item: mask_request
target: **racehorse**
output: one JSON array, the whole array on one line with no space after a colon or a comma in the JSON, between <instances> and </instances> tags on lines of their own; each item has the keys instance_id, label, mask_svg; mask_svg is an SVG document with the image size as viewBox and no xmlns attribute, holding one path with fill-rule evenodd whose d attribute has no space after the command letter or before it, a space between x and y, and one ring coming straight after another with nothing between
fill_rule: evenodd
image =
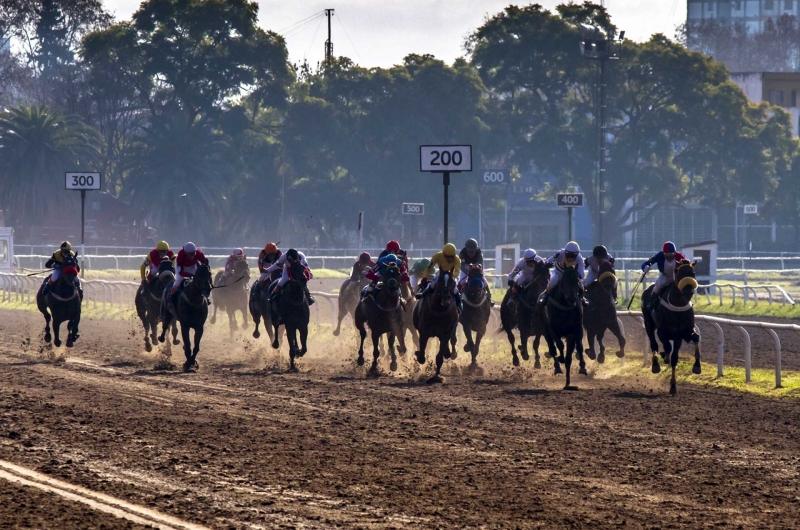
<instances>
[{"instance_id":1,"label":"racehorse","mask_svg":"<svg viewBox=\"0 0 800 530\"><path fill-rule=\"evenodd\" d=\"M589 358L602 364L605 359L603 337L606 330L610 330L619 341L619 350L616 354L618 358L623 358L626 341L620 329L616 312L616 306L613 296L613 289L617 282L613 264L609 262L605 262L600 265L598 278L586 287L587 298L590 302L584 313L584 325L589 346L586 353ZM599 353L595 354L594 341L595 336L599 345Z\"/></svg>"},{"instance_id":2,"label":"racehorse","mask_svg":"<svg viewBox=\"0 0 800 530\"><path fill-rule=\"evenodd\" d=\"M356 307L359 305L360 296L362 291L371 281L362 274L357 281L353 281L349 278L343 282L339 292L338 301L337 327L333 330L333 336L339 336L342 322L348 314L355 316Z\"/></svg>"},{"instance_id":3,"label":"racehorse","mask_svg":"<svg viewBox=\"0 0 800 530\"><path fill-rule=\"evenodd\" d=\"M211 271L208 265L200 264L193 277L186 279L183 287L178 294L173 308L169 307L170 290L166 290L162 299L162 333L158 338L159 342L164 342L167 328L175 318L180 325L184 351L186 359L183 368L185 372L200 368L196 360L204 330L204 325L208 315L208 298L213 290ZM191 347L190 330L194 330L194 348Z\"/></svg>"},{"instance_id":4,"label":"racehorse","mask_svg":"<svg viewBox=\"0 0 800 530\"><path fill-rule=\"evenodd\" d=\"M464 347L464 351L471 353L472 359L470 367L476 369L481 340L485 334L491 313L489 298L483 284L482 265L471 265L467 274L467 282L463 290L463 311L459 318L467 342ZM476 339L471 338L474 330Z\"/></svg>"},{"instance_id":5,"label":"racehorse","mask_svg":"<svg viewBox=\"0 0 800 530\"><path fill-rule=\"evenodd\" d=\"M381 335L387 334L391 359L390 370L397 371L397 360L395 352L395 338L399 341L398 349L401 354L406 353L405 338L402 332L403 328L403 314L404 310L401 292L401 276L400 269L396 266L390 266L383 274L382 280L374 294L374 298L366 297L360 301L355 310L354 322L360 336L357 364L362 367L364 363L364 342L367 336L366 325L370 328L373 346L373 360L370 371L374 376L378 374L379 343Z\"/></svg>"},{"instance_id":6,"label":"racehorse","mask_svg":"<svg viewBox=\"0 0 800 530\"><path fill-rule=\"evenodd\" d=\"M541 369L539 347L541 338L545 333L545 325L542 319L541 310L537 306L537 300L546 287L550 277L549 270L544 262L539 261L535 263L532 281L525 285L516 285L515 291L509 288L501 304L501 331L505 331L511 346L513 366L519 366L520 362L517 353L513 331L515 327L519 329L520 335L519 351L524 361L529 359L527 344L529 337L534 336L533 346L535 357L534 369Z\"/></svg>"},{"instance_id":7,"label":"racehorse","mask_svg":"<svg viewBox=\"0 0 800 530\"><path fill-rule=\"evenodd\" d=\"M454 295L455 281L450 274L440 271L432 292L417 303L414 309L413 319L415 328L419 331L419 348L415 353L418 363L423 365L426 361L425 352L428 340L432 337L436 337L439 342L439 348L436 358L436 372L428 381L429 383L442 382L441 367L445 358L450 359L451 355L449 341L454 337L459 317Z\"/></svg>"},{"instance_id":8,"label":"racehorse","mask_svg":"<svg viewBox=\"0 0 800 530\"><path fill-rule=\"evenodd\" d=\"M549 300L544 307L545 336L551 355L555 360L555 375L562 374L560 364L565 362L566 376L565 390L574 389L570 384L570 373L573 351L577 352L580 367L579 374L587 375L583 353L583 317L582 290L577 271L574 266L566 266L563 271L561 279L550 295ZM562 339L566 339L566 355L559 355L556 359L556 341L561 349Z\"/></svg>"},{"instance_id":9,"label":"racehorse","mask_svg":"<svg viewBox=\"0 0 800 530\"><path fill-rule=\"evenodd\" d=\"M152 351L152 344L158 343L158 325L160 314L161 299L165 291L173 285L175 278L175 269L172 261L166 260L159 265L158 274L155 278L146 282L144 286L136 292L135 303L136 310L145 330L145 348L147 352ZM173 321L172 325L173 345L181 344L177 338L178 332L177 324Z\"/></svg>"},{"instance_id":10,"label":"racehorse","mask_svg":"<svg viewBox=\"0 0 800 530\"><path fill-rule=\"evenodd\" d=\"M280 270L273 272L268 282L266 280L263 287L256 281L250 289L249 304L250 314L254 322L255 326L253 334L254 339L260 337L259 326L262 318L271 343L279 336L273 333L272 311L270 307L270 292L274 286L273 283L277 281L281 274Z\"/></svg>"},{"instance_id":11,"label":"racehorse","mask_svg":"<svg viewBox=\"0 0 800 530\"><path fill-rule=\"evenodd\" d=\"M212 296L214 308L210 323L215 324L217 310L226 311L228 316L231 336L238 328L235 312L240 311L243 319L243 330L248 328L248 285L250 277L250 269L246 260L242 259L235 264L233 273L223 280L222 278L223 272L219 271L216 275L214 281L215 291Z\"/></svg>"},{"instance_id":12,"label":"racehorse","mask_svg":"<svg viewBox=\"0 0 800 530\"><path fill-rule=\"evenodd\" d=\"M44 339L48 344L51 340L50 320L53 320L54 345L60 347L62 343L60 339L60 325L66 321L68 334L66 344L69 349L79 337L78 328L81 317L81 299L79 291L75 283L77 272L73 260L64 260L61 277L51 286L50 292L44 297L43 290L49 278L45 280L37 293L36 300L39 311L43 314L45 321L45 332Z\"/></svg>"},{"instance_id":13,"label":"racehorse","mask_svg":"<svg viewBox=\"0 0 800 530\"><path fill-rule=\"evenodd\" d=\"M289 344L290 362L290 372L296 372L295 358L303 356L307 351L307 341L310 312L305 292L308 279L305 267L298 261L291 264L289 271L290 280L284 285L282 293L277 301L273 300L271 306L272 313L271 317L274 328L274 338L272 344L273 349L279 349L279 325L284 325ZM301 348L297 336L299 331Z\"/></svg>"},{"instance_id":14,"label":"racehorse","mask_svg":"<svg viewBox=\"0 0 800 530\"><path fill-rule=\"evenodd\" d=\"M687 260L682 260L676 267L675 275L676 283L671 284L661 291L659 304L652 310L648 310L652 295L653 285L642 293L643 316L652 354L652 373L659 373L661 369L657 358L658 348L656 333L664 348L662 359L667 363L667 355L670 355L670 365L672 369L670 384L670 394L675 395L677 391L676 378L676 369L679 351L682 341L693 342L695 347L695 362L692 369L693 374L701 374L699 341L700 337L694 321L694 314L691 300L698 286L695 276L694 265ZM671 346L670 341L675 342Z\"/></svg>"}]
</instances>

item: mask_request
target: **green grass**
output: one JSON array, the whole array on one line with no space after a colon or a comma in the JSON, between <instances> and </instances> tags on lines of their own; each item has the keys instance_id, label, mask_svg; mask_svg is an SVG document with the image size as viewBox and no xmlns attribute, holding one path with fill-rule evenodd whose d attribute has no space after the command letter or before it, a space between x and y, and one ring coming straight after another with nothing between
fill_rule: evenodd
<instances>
[{"instance_id":1,"label":"green grass","mask_svg":"<svg viewBox=\"0 0 800 530\"><path fill-rule=\"evenodd\" d=\"M99 303L96 309L91 302L84 302L81 312L81 318L100 318L112 320L129 320L136 317L136 313L134 307L126 307L120 308L116 305L112 308L109 306L104 307ZM35 303L27 303L27 301L6 301L0 303L0 309L25 311L33 313L40 314Z\"/></svg>"},{"instance_id":2,"label":"green grass","mask_svg":"<svg viewBox=\"0 0 800 530\"><path fill-rule=\"evenodd\" d=\"M694 304L695 314L703 314L727 316L767 317L793 319L800 318L800 307L794 307L788 304L784 305L777 302L770 304L766 301L761 299L757 306L751 300L746 306L741 298L737 298L736 304L732 305L732 298L723 298L723 304L719 306L719 299L712 296L710 305L703 296ZM641 311L641 298L636 296L629 310L636 311ZM625 310L629 301L625 299L619 301L618 310Z\"/></svg>"}]
</instances>

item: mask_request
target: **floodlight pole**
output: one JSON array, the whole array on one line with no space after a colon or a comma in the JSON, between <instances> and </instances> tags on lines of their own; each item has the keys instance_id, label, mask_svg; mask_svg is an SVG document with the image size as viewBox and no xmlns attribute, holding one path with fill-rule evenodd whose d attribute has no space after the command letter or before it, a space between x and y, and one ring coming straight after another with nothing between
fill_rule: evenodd
<instances>
[{"instance_id":1,"label":"floodlight pole","mask_svg":"<svg viewBox=\"0 0 800 530\"><path fill-rule=\"evenodd\" d=\"M81 278L85 278L85 268L84 264L85 248L85 206L86 190L81 190L81 270L80 272Z\"/></svg>"},{"instance_id":2,"label":"floodlight pole","mask_svg":"<svg viewBox=\"0 0 800 530\"><path fill-rule=\"evenodd\" d=\"M444 243L445 246L448 242L448 225L449 203L449 194L450 176L450 172L443 172L444 200L444 225L443 227Z\"/></svg>"}]
</instances>

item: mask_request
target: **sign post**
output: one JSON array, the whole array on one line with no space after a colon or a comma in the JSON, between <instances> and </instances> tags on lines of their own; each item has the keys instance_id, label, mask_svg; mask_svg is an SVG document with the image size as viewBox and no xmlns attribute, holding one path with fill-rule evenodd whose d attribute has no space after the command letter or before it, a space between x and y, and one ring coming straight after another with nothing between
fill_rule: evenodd
<instances>
[{"instance_id":1,"label":"sign post","mask_svg":"<svg viewBox=\"0 0 800 530\"><path fill-rule=\"evenodd\" d=\"M441 173L444 189L444 225L443 229L444 239L444 244L448 244L448 219L450 174L465 171L472 171L472 145L421 145L420 150L420 172L428 172Z\"/></svg>"},{"instance_id":2,"label":"sign post","mask_svg":"<svg viewBox=\"0 0 800 530\"><path fill-rule=\"evenodd\" d=\"M557 206L567 208L568 214L568 240L573 240L573 207L583 207L584 193L557 193Z\"/></svg>"},{"instance_id":3,"label":"sign post","mask_svg":"<svg viewBox=\"0 0 800 530\"><path fill-rule=\"evenodd\" d=\"M425 207L424 203L402 203L402 214L410 216L410 238L412 242L416 236L416 217L424 215L424 211ZM405 223L403 223L403 227L405 228Z\"/></svg>"},{"instance_id":4,"label":"sign post","mask_svg":"<svg viewBox=\"0 0 800 530\"><path fill-rule=\"evenodd\" d=\"M101 190L102 176L100 172L65 172L65 189L70 190L77 190L81 191L81 277L84 277L85 272L83 257L85 254L85 199L87 190Z\"/></svg>"},{"instance_id":5,"label":"sign post","mask_svg":"<svg viewBox=\"0 0 800 530\"><path fill-rule=\"evenodd\" d=\"M758 214L758 204L753 204L751 205L743 205L743 212L746 217L747 221L747 242L748 256L752 258L752 216Z\"/></svg>"}]
</instances>

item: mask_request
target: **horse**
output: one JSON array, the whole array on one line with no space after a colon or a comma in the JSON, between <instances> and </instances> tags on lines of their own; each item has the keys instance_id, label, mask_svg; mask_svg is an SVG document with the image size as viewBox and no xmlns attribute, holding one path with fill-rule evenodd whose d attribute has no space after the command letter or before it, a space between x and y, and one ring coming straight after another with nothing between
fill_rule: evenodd
<instances>
[{"instance_id":1,"label":"horse","mask_svg":"<svg viewBox=\"0 0 800 530\"><path fill-rule=\"evenodd\" d=\"M78 329L81 317L81 296L75 283L76 275L73 271L77 272L71 260L64 262L61 276L51 287L50 292L45 296L43 292L44 287L49 279L49 275L36 294L37 307L44 317L45 321L45 332L44 339L48 344L52 338L55 346L60 347L62 343L60 336L60 326L63 322L67 322L68 337L65 345L69 348L73 347L75 341L79 338ZM54 337L51 336L50 324L51 318L53 322L53 331Z\"/></svg>"},{"instance_id":2,"label":"horse","mask_svg":"<svg viewBox=\"0 0 800 530\"><path fill-rule=\"evenodd\" d=\"M359 304L361 292L371 282L362 274L358 279L358 281L354 281L349 278L345 280L339 290L338 305L337 325L333 332L333 336L339 336L342 322L349 313L354 317L356 309Z\"/></svg>"},{"instance_id":3,"label":"horse","mask_svg":"<svg viewBox=\"0 0 800 530\"><path fill-rule=\"evenodd\" d=\"M268 282L265 281L265 286L261 286L257 280L250 289L249 304L249 311L255 325L254 331L252 335L256 339L260 337L259 326L263 317L264 322L264 326L272 343L278 335L274 335L273 331L272 312L270 305L270 294L273 282L277 282L281 275L281 271L274 271L271 276Z\"/></svg>"},{"instance_id":4,"label":"horse","mask_svg":"<svg viewBox=\"0 0 800 530\"><path fill-rule=\"evenodd\" d=\"M671 376L670 385L670 395L677 394L676 375L676 368L678 361L678 354L682 341L693 342L695 347L695 362L692 369L693 374L701 374L700 353L700 336L694 321L694 314L691 300L698 286L695 276L694 265L687 260L683 260L677 264L675 273L676 281L661 291L659 304L652 310L648 310L652 295L653 286L648 287L642 294L642 309L645 326L652 354L652 373L659 373L661 369L657 358L658 348L656 333L664 348L662 359L667 363L667 355L670 355ZM674 345L669 344L674 340Z\"/></svg>"},{"instance_id":5,"label":"horse","mask_svg":"<svg viewBox=\"0 0 800 530\"><path fill-rule=\"evenodd\" d=\"M158 325L160 314L161 299L165 291L173 285L175 278L175 269L172 261L164 261L159 266L158 275L138 289L134 300L137 313L143 325L145 332L145 348L147 352L152 351L152 344L158 343ZM177 324L173 322L172 326L173 344L181 344L177 338L178 332Z\"/></svg>"},{"instance_id":6,"label":"horse","mask_svg":"<svg viewBox=\"0 0 800 530\"><path fill-rule=\"evenodd\" d=\"M520 363L515 345L514 328L519 328L520 338L519 353L526 362L529 358L527 347L528 338L534 336L533 346L535 357L534 369L541 369L539 347L541 338L545 333L545 327L540 310L537 306L537 300L546 287L550 277L550 272L544 262L537 261L534 267L533 278L527 285L516 285L516 295L512 289L508 290L501 304L501 331L505 331L511 347L513 365L519 367Z\"/></svg>"},{"instance_id":7,"label":"horse","mask_svg":"<svg viewBox=\"0 0 800 530\"><path fill-rule=\"evenodd\" d=\"M563 269L561 280L553 290L548 301L544 306L545 336L551 356L555 359L555 375L562 374L560 364L565 362L566 378L564 390L575 389L570 384L570 374L573 352L576 351L580 366L579 373L587 376L583 354L583 316L582 289L577 270L572 266L568 266ZM566 354L556 357L556 341L561 347L562 339L566 339Z\"/></svg>"},{"instance_id":8,"label":"horse","mask_svg":"<svg viewBox=\"0 0 800 530\"><path fill-rule=\"evenodd\" d=\"M623 358L626 341L620 329L616 311L616 304L613 297L613 290L617 282L613 263L605 262L600 265L598 278L585 288L589 304L584 313L584 325L589 346L586 353L589 358L603 364L605 359L603 337L606 330L610 330L619 341L619 350L616 354L618 358ZM595 354L594 342L595 336L599 345L599 353Z\"/></svg>"},{"instance_id":9,"label":"horse","mask_svg":"<svg viewBox=\"0 0 800 530\"><path fill-rule=\"evenodd\" d=\"M249 303L248 286L250 275L250 269L246 260L242 259L235 264L233 273L223 281L223 272L219 271L216 275L214 281L215 291L213 295L214 310L211 319L211 324L215 324L217 310L226 311L228 316L231 338L238 327L235 313L240 310L243 320L243 330L248 328L248 307Z\"/></svg>"},{"instance_id":10,"label":"horse","mask_svg":"<svg viewBox=\"0 0 800 530\"><path fill-rule=\"evenodd\" d=\"M463 295L462 299L464 307L459 319L467 342L464 347L464 351L471 353L472 359L470 368L477 368L477 359L481 341L486 332L487 325L491 315L491 308L488 295L483 285L483 271L481 265L471 265L467 274L467 282L463 290ZM476 339L471 338L474 330Z\"/></svg>"},{"instance_id":11,"label":"horse","mask_svg":"<svg viewBox=\"0 0 800 530\"><path fill-rule=\"evenodd\" d=\"M171 325L174 318L179 322L186 360L183 366L185 372L200 368L196 360L204 330L204 325L208 315L208 299L213 288L211 271L208 265L200 264L194 276L186 280L183 287L178 294L174 305L171 309L169 302L170 290L166 290L162 298L162 333L158 338L159 342L164 342L167 327ZM194 348L191 347L190 330L194 330Z\"/></svg>"},{"instance_id":12,"label":"horse","mask_svg":"<svg viewBox=\"0 0 800 530\"><path fill-rule=\"evenodd\" d=\"M423 365L426 361L425 352L428 340L432 337L436 337L439 341L439 348L436 358L436 372L428 381L429 383L442 382L441 367L445 358L451 359L451 352L448 344L454 338L459 316L454 295L455 281L450 274L440 271L432 292L417 303L414 309L413 318L414 325L419 333L419 348L415 353L418 363Z\"/></svg>"},{"instance_id":13,"label":"horse","mask_svg":"<svg viewBox=\"0 0 800 530\"><path fill-rule=\"evenodd\" d=\"M360 343L357 362L358 366L364 366L364 342L367 336L366 325L370 328L373 346L373 361L369 372L374 375L378 374L379 343L381 335L387 334L391 358L390 371L397 371L397 360L395 352L395 338L399 341L398 349L401 354L405 354L406 350L403 328L403 315L404 309L401 291L401 276L400 269L395 266L387 269L374 295L374 299L367 297L360 301L355 310L354 322L360 336Z\"/></svg>"},{"instance_id":14,"label":"horse","mask_svg":"<svg viewBox=\"0 0 800 530\"><path fill-rule=\"evenodd\" d=\"M274 338L271 346L275 349L280 348L278 331L280 324L284 325L289 344L290 362L290 372L296 372L295 358L303 356L307 351L308 326L310 317L310 310L305 292L308 279L306 275L306 268L298 261L286 266L290 267L290 280L283 286L283 291L278 300L272 300L271 309L272 313L271 317L274 328ZM297 337L298 331L300 336L300 343L303 347L299 347Z\"/></svg>"}]
</instances>

